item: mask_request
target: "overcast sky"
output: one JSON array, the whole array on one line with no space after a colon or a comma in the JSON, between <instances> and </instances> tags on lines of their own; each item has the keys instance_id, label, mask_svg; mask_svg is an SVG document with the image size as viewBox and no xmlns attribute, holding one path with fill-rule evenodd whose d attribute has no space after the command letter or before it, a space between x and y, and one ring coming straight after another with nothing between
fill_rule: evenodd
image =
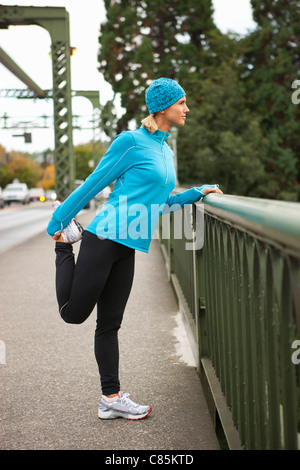
<instances>
[{"instance_id":1,"label":"overcast sky","mask_svg":"<svg viewBox=\"0 0 300 470\"><path fill-rule=\"evenodd\" d=\"M94 90L99 91L101 105L113 96L111 87L97 70L98 33L100 24L105 18L105 8L102 0L85 0L83 7L83 1L65 0L42 1L38 0L4 0L4 5L47 6L58 6L66 8L70 16L70 38L71 46L77 48L77 52L71 59L72 90ZM37 26L13 26L6 30L0 30L0 47L43 89L52 89L52 67L50 55L51 42L48 32L44 29ZM49 147L53 148L54 142L53 129L32 129L32 144L25 144L23 138L11 135L24 133L23 129L17 130L3 130L3 117L4 113L14 118L15 122L25 122L36 118L38 124L40 115L53 116L53 104L51 100L19 100L7 98L0 98L0 143L8 150L16 150L32 152L41 151ZM215 10L214 17L215 23L223 33L230 31L244 34L255 28L252 16L250 0L212 0ZM77 97L72 100L73 114L84 116L86 123L92 116L92 105L86 98ZM24 84L0 64L0 88L25 88ZM74 144L84 143L92 139L92 131L75 131L73 135Z\"/></svg>"}]
</instances>

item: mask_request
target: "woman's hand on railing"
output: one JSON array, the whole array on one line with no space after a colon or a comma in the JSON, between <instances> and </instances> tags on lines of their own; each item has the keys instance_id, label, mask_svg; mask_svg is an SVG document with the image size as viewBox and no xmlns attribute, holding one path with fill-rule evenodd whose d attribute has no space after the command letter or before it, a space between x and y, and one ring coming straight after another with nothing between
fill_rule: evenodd
<instances>
[{"instance_id":1,"label":"woman's hand on railing","mask_svg":"<svg viewBox=\"0 0 300 470\"><path fill-rule=\"evenodd\" d=\"M216 185L204 185L198 188L197 188L201 193L203 196L203 197L210 193L214 193L223 194L223 192L219 189L219 185L215 184Z\"/></svg>"}]
</instances>

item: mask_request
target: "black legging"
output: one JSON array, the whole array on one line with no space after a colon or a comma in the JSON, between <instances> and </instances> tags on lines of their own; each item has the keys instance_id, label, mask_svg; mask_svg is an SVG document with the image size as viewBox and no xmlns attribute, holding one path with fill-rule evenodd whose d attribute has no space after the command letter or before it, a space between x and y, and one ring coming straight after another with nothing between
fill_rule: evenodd
<instances>
[{"instance_id":1,"label":"black legging","mask_svg":"<svg viewBox=\"0 0 300 470\"><path fill-rule=\"evenodd\" d=\"M82 240L76 264L74 258L72 244L56 242L55 248L56 254L56 286L57 298L61 317L68 323L78 324L84 322L97 304L97 321L95 335L95 355L100 374L102 393L106 395L117 393L120 389L119 376L118 372L119 364L118 331L121 325L124 310L131 290L134 272L134 264L135 250L119 243L106 239L100 239L92 233L85 231Z\"/></svg>"}]
</instances>

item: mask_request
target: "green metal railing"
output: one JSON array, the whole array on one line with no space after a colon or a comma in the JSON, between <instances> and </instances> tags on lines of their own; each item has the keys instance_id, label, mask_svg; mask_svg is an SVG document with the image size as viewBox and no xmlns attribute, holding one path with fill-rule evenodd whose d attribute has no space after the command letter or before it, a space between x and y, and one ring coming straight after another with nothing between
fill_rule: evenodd
<instances>
[{"instance_id":1,"label":"green metal railing","mask_svg":"<svg viewBox=\"0 0 300 470\"><path fill-rule=\"evenodd\" d=\"M230 449L299 449L300 417L300 210L300 204L214 194L205 197L205 204L199 203L192 206L192 215L187 213L180 218L176 213L162 216L160 224L161 246L169 271L171 281L193 337L199 373L206 392L209 406L215 423L220 423ZM193 230L196 250L187 249L186 227L188 223ZM167 218L170 229L170 236L162 239L162 228ZM203 247L198 247L202 229L204 237ZM181 222L182 230L177 230Z\"/></svg>"}]
</instances>

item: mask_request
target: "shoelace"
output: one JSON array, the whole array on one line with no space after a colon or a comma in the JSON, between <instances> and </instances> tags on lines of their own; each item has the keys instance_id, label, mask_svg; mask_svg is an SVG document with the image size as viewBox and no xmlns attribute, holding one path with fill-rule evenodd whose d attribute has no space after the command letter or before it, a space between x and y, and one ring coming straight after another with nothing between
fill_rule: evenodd
<instances>
[{"instance_id":1,"label":"shoelace","mask_svg":"<svg viewBox=\"0 0 300 470\"><path fill-rule=\"evenodd\" d=\"M140 405L134 402L129 398L130 394L125 392L121 398L121 403L122 405L126 405L130 408L136 408Z\"/></svg>"}]
</instances>

